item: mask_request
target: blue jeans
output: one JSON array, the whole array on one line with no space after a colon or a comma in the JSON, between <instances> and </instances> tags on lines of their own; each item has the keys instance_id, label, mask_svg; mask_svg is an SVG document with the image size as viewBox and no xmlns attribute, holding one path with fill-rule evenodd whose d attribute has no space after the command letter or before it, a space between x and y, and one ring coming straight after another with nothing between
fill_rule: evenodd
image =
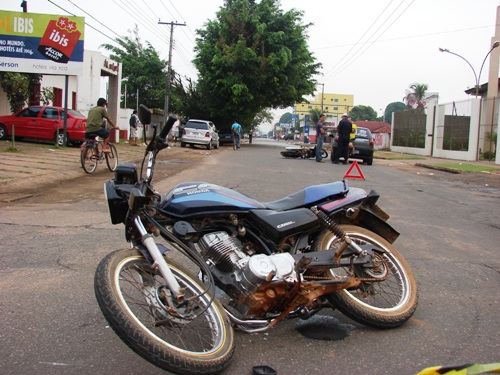
<instances>
[{"instance_id":1,"label":"blue jeans","mask_svg":"<svg viewBox=\"0 0 500 375\"><path fill-rule=\"evenodd\" d=\"M238 134L234 134L234 133L232 134L233 140L234 143L234 139L236 136L236 147L239 148L240 148L240 135Z\"/></svg>"},{"instance_id":2,"label":"blue jeans","mask_svg":"<svg viewBox=\"0 0 500 375\"><path fill-rule=\"evenodd\" d=\"M321 161L322 159L322 149L324 140L324 136L323 135L319 135L317 138L316 147L316 152L315 157L316 155L316 161Z\"/></svg>"}]
</instances>

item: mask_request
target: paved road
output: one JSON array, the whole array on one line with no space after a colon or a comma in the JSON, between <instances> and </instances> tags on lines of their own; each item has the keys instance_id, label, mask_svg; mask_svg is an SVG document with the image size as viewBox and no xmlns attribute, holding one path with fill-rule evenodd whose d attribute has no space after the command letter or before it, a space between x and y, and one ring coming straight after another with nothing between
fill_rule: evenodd
<instances>
[{"instance_id":1,"label":"paved road","mask_svg":"<svg viewBox=\"0 0 500 375\"><path fill-rule=\"evenodd\" d=\"M500 230L499 190L395 169L376 161L373 166L361 166L367 180L353 180L349 184L367 189L376 188L381 194L380 204L391 216L391 222L402 234L395 244L409 262L416 276L420 290L420 304L414 316L404 327L387 331L374 330L354 323L337 312L325 311L322 317L326 331L336 329L340 322L351 330L349 336L340 341L324 341L306 338L296 330L298 321L286 321L264 334L236 334L237 350L227 374L250 374L252 366L266 364L278 370L278 374L414 374L427 366L473 362L486 363L499 361L500 257L498 253ZM46 204L42 202L5 204L0 208L0 301L1 347L0 366L3 374L87 374L91 373L122 374L165 374L129 350L108 327L97 306L93 293L93 275L98 262L112 249L125 247L122 227L110 225L105 202L101 199L95 202L87 199L75 202ZM264 201L276 199L311 184L341 179L347 168L341 165L319 164L311 160L286 160L279 155L280 143L255 141L238 151L226 150L167 180L158 180L154 185L158 191L165 192L177 182L189 180L202 180L227 186Z\"/></svg>"}]
</instances>

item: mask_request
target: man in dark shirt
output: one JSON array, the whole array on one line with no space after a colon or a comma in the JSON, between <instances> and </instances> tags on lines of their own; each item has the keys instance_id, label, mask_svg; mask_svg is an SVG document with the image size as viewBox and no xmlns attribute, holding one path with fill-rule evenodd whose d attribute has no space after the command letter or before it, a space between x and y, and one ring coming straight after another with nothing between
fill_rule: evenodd
<instances>
[{"instance_id":1,"label":"man in dark shirt","mask_svg":"<svg viewBox=\"0 0 500 375\"><path fill-rule=\"evenodd\" d=\"M319 120L316 125L316 149L315 153L316 161L322 163L322 146L323 148L325 129L324 131L323 125L325 118L324 114L320 114Z\"/></svg>"},{"instance_id":2,"label":"man in dark shirt","mask_svg":"<svg viewBox=\"0 0 500 375\"><path fill-rule=\"evenodd\" d=\"M337 146L335 154L332 159L332 163L339 164L339 159L342 155L344 158L343 165L348 163L350 135L352 130L352 123L348 120L348 116L344 113L342 116L342 118L337 127L337 135L335 139L337 143Z\"/></svg>"}]
</instances>

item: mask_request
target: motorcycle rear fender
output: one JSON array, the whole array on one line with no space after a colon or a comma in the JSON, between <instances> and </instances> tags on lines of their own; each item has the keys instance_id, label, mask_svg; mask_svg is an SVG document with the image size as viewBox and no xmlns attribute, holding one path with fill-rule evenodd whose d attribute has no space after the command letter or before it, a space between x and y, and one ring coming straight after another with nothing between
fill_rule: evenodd
<instances>
[{"instance_id":1,"label":"motorcycle rear fender","mask_svg":"<svg viewBox=\"0 0 500 375\"><path fill-rule=\"evenodd\" d=\"M318 207L330 216L335 218L337 223L347 223L360 226L369 230L379 235L391 243L393 243L399 236L399 232L394 229L387 221L390 216L376 204L380 196L375 190L371 190L368 194L362 189L351 188L349 192L344 198L326 203Z\"/></svg>"}]
</instances>

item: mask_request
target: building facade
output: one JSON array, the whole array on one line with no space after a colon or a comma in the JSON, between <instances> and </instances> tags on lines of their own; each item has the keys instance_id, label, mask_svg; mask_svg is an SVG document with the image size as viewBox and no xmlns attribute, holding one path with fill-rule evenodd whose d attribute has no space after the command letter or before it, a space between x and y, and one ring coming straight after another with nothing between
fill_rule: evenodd
<instances>
[{"instance_id":1,"label":"building facade","mask_svg":"<svg viewBox=\"0 0 500 375\"><path fill-rule=\"evenodd\" d=\"M108 112L113 120L117 122L121 129L128 131L128 115L121 115L120 104L122 68L121 63L113 61L98 51L84 50L84 66L82 75L74 76L67 76L67 84L65 75L44 75L39 88L37 88L40 92L45 88L51 89L54 95L51 105L64 107L67 99L67 107L78 111L86 115L91 108L95 106L99 97L105 97L108 102ZM0 115L6 115L11 114L10 106L6 93L0 88ZM31 100L30 105L39 105L42 103Z\"/></svg>"},{"instance_id":2,"label":"building facade","mask_svg":"<svg viewBox=\"0 0 500 375\"><path fill-rule=\"evenodd\" d=\"M312 100L308 103L299 103L294 105L294 114L299 116L301 120L305 115L309 115L310 110L317 109L321 111L325 116L325 122L337 124L340 120L343 113L348 113L354 106L354 95L342 94L327 93L325 94L319 94L318 97Z\"/></svg>"}]
</instances>

